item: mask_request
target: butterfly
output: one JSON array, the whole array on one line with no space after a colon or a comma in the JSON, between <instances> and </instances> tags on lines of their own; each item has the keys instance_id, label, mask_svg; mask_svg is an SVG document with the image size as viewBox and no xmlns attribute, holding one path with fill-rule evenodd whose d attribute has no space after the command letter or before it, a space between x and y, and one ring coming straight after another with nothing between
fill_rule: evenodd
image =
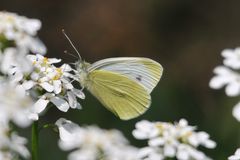
<instances>
[{"instance_id":1,"label":"butterfly","mask_svg":"<svg viewBox=\"0 0 240 160\"><path fill-rule=\"evenodd\" d=\"M127 57L109 58L98 61L92 64L86 62L82 60L79 53L69 38L63 30L64 35L69 41L72 46L79 55L79 60L76 64L76 73L78 81L82 87L87 89L90 93L98 99L101 103L104 106L110 111L123 120L128 120L137 117L145 112L150 106L151 102L151 98L150 94L155 87L158 83L162 75L163 71L163 67L157 62L153 60L148 58L138 57Z\"/></svg>"}]
</instances>

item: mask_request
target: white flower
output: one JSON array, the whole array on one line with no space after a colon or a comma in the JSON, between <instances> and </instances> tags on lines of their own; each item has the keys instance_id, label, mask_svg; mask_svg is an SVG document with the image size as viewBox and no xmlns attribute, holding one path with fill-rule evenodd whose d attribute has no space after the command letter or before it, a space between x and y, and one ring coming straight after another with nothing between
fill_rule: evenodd
<instances>
[{"instance_id":1,"label":"white flower","mask_svg":"<svg viewBox=\"0 0 240 160\"><path fill-rule=\"evenodd\" d=\"M80 109L81 107L76 98L84 99L85 97L84 93L80 90L74 88L72 84L70 79L72 76L70 73L72 70L69 65L65 64L60 67L56 67L52 64L58 63L62 60L54 58L47 58L38 54L36 55L27 55L28 59L33 63L34 69L30 75L30 79L23 80L22 86L28 91L37 91L42 93L34 98L38 99L32 109L32 114L30 114L30 118L36 120L38 119L38 114L44 111L44 110L50 102L56 106L59 110L63 112L67 112L69 108L76 108Z\"/></svg>"},{"instance_id":2,"label":"white flower","mask_svg":"<svg viewBox=\"0 0 240 160\"><path fill-rule=\"evenodd\" d=\"M72 152L68 157L69 160L96 160L96 156L98 153L96 150L84 149L80 150L77 150Z\"/></svg>"},{"instance_id":3,"label":"white flower","mask_svg":"<svg viewBox=\"0 0 240 160\"><path fill-rule=\"evenodd\" d=\"M222 56L225 58L223 62L224 64L225 65L234 69L240 69L240 49L239 47L235 49L226 49L222 51Z\"/></svg>"},{"instance_id":4,"label":"white flower","mask_svg":"<svg viewBox=\"0 0 240 160\"><path fill-rule=\"evenodd\" d=\"M62 67L58 68L51 64L58 63L62 60L54 58L47 58L38 54L36 55L29 55L27 56L32 63L35 68L35 70L30 74L31 79L23 84L27 88L31 88L35 85L38 85L48 92L52 92L56 94L59 94L62 90L62 79L64 79L66 81L65 77L71 69L70 66L66 65L67 64L60 66Z\"/></svg>"},{"instance_id":5,"label":"white flower","mask_svg":"<svg viewBox=\"0 0 240 160\"><path fill-rule=\"evenodd\" d=\"M24 138L19 136L15 133L12 133L10 138L11 142L10 140L9 145L10 149L16 152L26 158L30 156L29 152L25 145L27 142L28 141Z\"/></svg>"},{"instance_id":6,"label":"white flower","mask_svg":"<svg viewBox=\"0 0 240 160\"><path fill-rule=\"evenodd\" d=\"M125 138L122 133L116 130L104 130L94 126L85 127L81 127L74 123L66 119L60 118L56 123L57 127L58 126L60 138L59 145L61 149L66 150L71 150L76 149L68 157L69 160L93 160L97 159L116 160L136 160L137 152L137 148L130 146Z\"/></svg>"},{"instance_id":7,"label":"white flower","mask_svg":"<svg viewBox=\"0 0 240 160\"><path fill-rule=\"evenodd\" d=\"M16 124L21 127L25 127L29 125L31 123L31 119L30 121L27 116L29 114L33 103L31 98L28 96L26 96L25 90L20 86L19 85L11 84L7 82L1 81L0 86L0 122L3 122L7 124L10 122L8 121L12 121Z\"/></svg>"},{"instance_id":8,"label":"white flower","mask_svg":"<svg viewBox=\"0 0 240 160\"><path fill-rule=\"evenodd\" d=\"M137 129L133 131L134 138L135 136L138 139L148 139L154 137L155 137L159 134L159 130L156 128L154 124L148 121L144 120L139 122L136 124L136 127Z\"/></svg>"},{"instance_id":9,"label":"white flower","mask_svg":"<svg viewBox=\"0 0 240 160\"><path fill-rule=\"evenodd\" d=\"M33 68L30 62L26 57L24 53L22 53L22 50L18 50L15 48L7 48L3 51L4 52L0 51L0 72L1 72L6 75L7 75L14 81L18 81L22 79L24 75L30 73L31 70L32 72L32 68Z\"/></svg>"},{"instance_id":10,"label":"white flower","mask_svg":"<svg viewBox=\"0 0 240 160\"><path fill-rule=\"evenodd\" d=\"M54 95L56 94L45 93L47 94L45 94L39 98L33 106L31 110L31 112L29 116L29 118L34 120L38 120L38 114L39 114L44 111L44 110L47 106L49 102L52 102L59 110L63 112L67 112L70 106L69 105L65 100L56 96Z\"/></svg>"},{"instance_id":11,"label":"white flower","mask_svg":"<svg viewBox=\"0 0 240 160\"><path fill-rule=\"evenodd\" d=\"M209 84L211 88L215 89L219 89L225 86L226 86L226 88L225 90L227 95L230 96L238 96L240 93L240 74L236 72L235 72L228 68L224 66L219 66L214 69L214 73L216 74L211 80Z\"/></svg>"},{"instance_id":12,"label":"white flower","mask_svg":"<svg viewBox=\"0 0 240 160\"><path fill-rule=\"evenodd\" d=\"M30 19L23 16L20 16L14 13L6 12L0 12L0 36L5 39L9 41L13 41L15 46L19 49L27 50L27 52L30 51L34 53L45 54L46 52L46 48L43 44L36 36L37 32L41 27L41 22L37 19Z\"/></svg>"},{"instance_id":13,"label":"white flower","mask_svg":"<svg viewBox=\"0 0 240 160\"><path fill-rule=\"evenodd\" d=\"M209 86L214 89L219 89L225 86L226 86L225 91L227 96L231 96L229 97L235 96L239 96L240 94L240 75L239 71L240 67L240 49L239 47L235 49L227 49L223 50L222 55L224 57L223 64L226 66L217 66L214 70L215 75L210 81ZM238 102L233 109L232 113L235 118L239 121L240 121L240 105Z\"/></svg>"},{"instance_id":14,"label":"white flower","mask_svg":"<svg viewBox=\"0 0 240 160\"><path fill-rule=\"evenodd\" d=\"M14 159L14 155L9 152L0 152L0 159L3 160L13 160Z\"/></svg>"},{"instance_id":15,"label":"white flower","mask_svg":"<svg viewBox=\"0 0 240 160\"><path fill-rule=\"evenodd\" d=\"M25 158L29 158L30 154L25 145L27 142L28 141L24 138L19 136L14 132L11 132L9 128L8 124L2 123L0 121L1 126L0 131L0 159L9 160L7 159L12 160L15 156L15 158L19 156L17 155L20 155Z\"/></svg>"},{"instance_id":16,"label":"white flower","mask_svg":"<svg viewBox=\"0 0 240 160\"><path fill-rule=\"evenodd\" d=\"M240 160L240 148L238 148L235 153L235 154L229 157L228 156L228 160Z\"/></svg>"},{"instance_id":17,"label":"white flower","mask_svg":"<svg viewBox=\"0 0 240 160\"><path fill-rule=\"evenodd\" d=\"M178 147L177 156L176 154L177 159L182 160L190 160L188 159L193 160L191 159L200 160L209 160L211 159L207 157L204 153L197 150L193 147L189 145L184 144L180 144Z\"/></svg>"},{"instance_id":18,"label":"white flower","mask_svg":"<svg viewBox=\"0 0 240 160\"><path fill-rule=\"evenodd\" d=\"M144 148L140 150L139 154L139 158L146 160L153 160L169 158L173 158L175 157L180 160L204 160L209 158L204 154L196 149L201 145L207 148L213 148L217 145L215 142L209 139L209 135L205 132L196 132L196 127L187 125L189 124L185 119L181 119L178 123L173 124L164 122L150 122L145 120L141 121L136 124L136 128L133 132L133 136L138 139L147 139L149 146Z\"/></svg>"}]
</instances>

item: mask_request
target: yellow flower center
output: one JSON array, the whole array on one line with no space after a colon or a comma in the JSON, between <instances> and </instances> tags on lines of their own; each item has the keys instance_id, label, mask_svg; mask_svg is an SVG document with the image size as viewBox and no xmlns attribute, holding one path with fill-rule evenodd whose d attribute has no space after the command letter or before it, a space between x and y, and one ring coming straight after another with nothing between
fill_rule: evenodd
<instances>
[{"instance_id":1,"label":"yellow flower center","mask_svg":"<svg viewBox=\"0 0 240 160\"><path fill-rule=\"evenodd\" d=\"M8 22L13 22L14 20L15 19L11 16L8 16L7 19Z\"/></svg>"},{"instance_id":2,"label":"yellow flower center","mask_svg":"<svg viewBox=\"0 0 240 160\"><path fill-rule=\"evenodd\" d=\"M43 62L45 64L49 63L48 62L48 58L44 57Z\"/></svg>"},{"instance_id":3,"label":"yellow flower center","mask_svg":"<svg viewBox=\"0 0 240 160\"><path fill-rule=\"evenodd\" d=\"M63 73L61 68L56 68L56 70L58 74L56 74L53 78L53 80L57 80L61 78L59 77L61 77Z\"/></svg>"}]
</instances>

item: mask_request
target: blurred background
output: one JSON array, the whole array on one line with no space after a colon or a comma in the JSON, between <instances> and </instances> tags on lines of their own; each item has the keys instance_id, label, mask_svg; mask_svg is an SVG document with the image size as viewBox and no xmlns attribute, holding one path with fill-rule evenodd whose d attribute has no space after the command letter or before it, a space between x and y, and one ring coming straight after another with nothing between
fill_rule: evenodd
<instances>
[{"instance_id":1,"label":"blurred background","mask_svg":"<svg viewBox=\"0 0 240 160\"><path fill-rule=\"evenodd\" d=\"M75 53L61 32L61 28L65 30L74 42L82 56L87 62L94 62L103 58L125 56L149 57L161 63L164 68L164 73L160 82L152 94L152 105L146 113L138 118L128 121L121 121L108 111L92 96L86 91L86 99L81 102L83 110L71 110L67 113L62 113L55 108L51 108L41 120L41 124L54 122L60 117L65 117L81 125L97 125L103 128L116 128L124 132L133 145L141 147L146 143L134 140L131 134L136 122L143 119L154 121L163 121L172 122L177 121L181 118L186 118L191 125L197 125L199 130L207 131L218 144L217 148L206 152L212 159L223 160L233 154L236 148L240 146L240 124L232 116L232 109L239 99L227 97L223 90L218 91L210 89L208 85L209 81L213 75L212 71L215 66L222 64L221 51L226 48L234 48L240 45L240 0L204 0L200 1L188 0L146 0L142 1L136 0L106 0L102 1L96 0L70 0L66 1L60 0L56 1L38 0L1 0L0 9L20 14L32 18L37 18L41 20L43 25L39 35L40 39L45 43L48 49L48 57L60 58L67 64L78 60L62 52L66 50ZM57 144L57 134L49 130L43 130L40 135L40 149L41 159L48 160L56 159L65 160L67 154L59 150ZM29 132L24 133L29 137Z\"/></svg>"}]
</instances>

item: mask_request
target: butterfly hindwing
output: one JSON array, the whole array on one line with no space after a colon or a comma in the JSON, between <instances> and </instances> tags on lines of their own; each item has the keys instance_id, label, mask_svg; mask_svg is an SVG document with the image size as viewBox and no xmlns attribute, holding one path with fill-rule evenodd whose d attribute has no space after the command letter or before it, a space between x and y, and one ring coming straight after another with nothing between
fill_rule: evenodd
<instances>
[{"instance_id":1,"label":"butterfly hindwing","mask_svg":"<svg viewBox=\"0 0 240 160\"><path fill-rule=\"evenodd\" d=\"M151 98L149 94L143 85L137 83L133 80L124 75L117 73L109 71L103 70L94 70L89 73L88 77L89 81L89 85L87 87L90 92L108 109L120 118L125 120L133 118L138 116L144 113L149 107L151 102Z\"/></svg>"},{"instance_id":2,"label":"butterfly hindwing","mask_svg":"<svg viewBox=\"0 0 240 160\"><path fill-rule=\"evenodd\" d=\"M162 66L158 63L148 58L128 57L120 57L118 58L110 58L101 60L94 63L88 68L89 73L90 72L94 70L103 70L115 72L124 75L133 80L137 82L142 84L148 92L149 93L150 93L160 80L163 70Z\"/></svg>"}]
</instances>

